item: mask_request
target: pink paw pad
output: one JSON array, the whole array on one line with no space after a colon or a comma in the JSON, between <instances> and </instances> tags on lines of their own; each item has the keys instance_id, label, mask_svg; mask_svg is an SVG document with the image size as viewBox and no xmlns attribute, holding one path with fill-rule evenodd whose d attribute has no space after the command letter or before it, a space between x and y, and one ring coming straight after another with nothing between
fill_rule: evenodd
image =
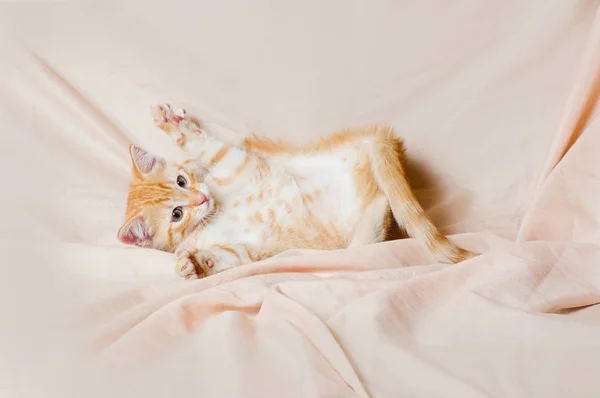
<instances>
[{"instance_id":1,"label":"pink paw pad","mask_svg":"<svg viewBox=\"0 0 600 398\"><path fill-rule=\"evenodd\" d=\"M212 268L214 265L214 261L210 259L208 259L206 263L209 268Z\"/></svg>"},{"instance_id":2,"label":"pink paw pad","mask_svg":"<svg viewBox=\"0 0 600 398\"><path fill-rule=\"evenodd\" d=\"M185 249L178 249L177 251L176 249L175 255L178 257L182 257L184 254L189 255L189 251Z\"/></svg>"},{"instance_id":3,"label":"pink paw pad","mask_svg":"<svg viewBox=\"0 0 600 398\"><path fill-rule=\"evenodd\" d=\"M180 270L183 272L190 270L192 270L193 266L189 261L185 263L184 263L180 266Z\"/></svg>"},{"instance_id":4,"label":"pink paw pad","mask_svg":"<svg viewBox=\"0 0 600 398\"><path fill-rule=\"evenodd\" d=\"M183 120L186 114L186 111L183 109L179 108L174 110L173 111L171 118L172 122L176 124L177 124L182 120Z\"/></svg>"},{"instance_id":5,"label":"pink paw pad","mask_svg":"<svg viewBox=\"0 0 600 398\"><path fill-rule=\"evenodd\" d=\"M185 139L185 136L183 134L179 135L176 139L177 140L175 140L178 145L182 145Z\"/></svg>"}]
</instances>

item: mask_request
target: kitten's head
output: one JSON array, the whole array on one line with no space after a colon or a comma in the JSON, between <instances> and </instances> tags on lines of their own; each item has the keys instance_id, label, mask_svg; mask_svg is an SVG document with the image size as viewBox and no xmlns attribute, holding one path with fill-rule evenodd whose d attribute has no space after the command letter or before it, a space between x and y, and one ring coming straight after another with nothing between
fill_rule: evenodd
<instances>
[{"instance_id":1,"label":"kitten's head","mask_svg":"<svg viewBox=\"0 0 600 398\"><path fill-rule=\"evenodd\" d=\"M118 232L118 238L123 243L167 251L173 251L178 244L201 224L214 211L215 203L204 181L206 170L190 161L179 164L168 162L138 147L131 145L130 151L133 167L133 177L130 187L127 209L127 220Z\"/></svg>"}]
</instances>

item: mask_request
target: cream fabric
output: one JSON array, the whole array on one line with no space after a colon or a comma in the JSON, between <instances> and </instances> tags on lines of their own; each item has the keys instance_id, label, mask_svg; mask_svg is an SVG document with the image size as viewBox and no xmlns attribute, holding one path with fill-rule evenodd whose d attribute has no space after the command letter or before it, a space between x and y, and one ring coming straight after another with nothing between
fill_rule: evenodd
<instances>
[{"instance_id":1,"label":"cream fabric","mask_svg":"<svg viewBox=\"0 0 600 398\"><path fill-rule=\"evenodd\" d=\"M0 397L550 397L597 397L600 390L598 374L600 303L600 120L596 103L600 89L600 2L596 0L416 1L159 1L144 2L50 3L0 3L0 169L3 185L1 198L0 353ZM435 264L415 240L399 240L353 250L324 253L291 253L194 282L177 279L170 254L122 246L115 237L122 222L130 171L127 144L135 143L164 156L180 155L168 138L152 125L148 106L164 101L183 106L204 121L206 129L235 135L251 131L303 141L346 127L382 121L392 124L407 141L410 174L419 197L436 224L455 241L484 255L455 266Z\"/></svg>"}]
</instances>

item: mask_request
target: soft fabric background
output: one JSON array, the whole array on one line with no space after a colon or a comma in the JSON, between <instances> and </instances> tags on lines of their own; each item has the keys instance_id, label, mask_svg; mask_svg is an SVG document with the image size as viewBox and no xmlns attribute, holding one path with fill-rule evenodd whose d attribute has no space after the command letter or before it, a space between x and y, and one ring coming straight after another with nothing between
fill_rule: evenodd
<instances>
[{"instance_id":1,"label":"soft fabric background","mask_svg":"<svg viewBox=\"0 0 600 398\"><path fill-rule=\"evenodd\" d=\"M418 1L152 1L143 2L0 3L0 167L3 185L0 200L0 272L0 397L62 397L597 397L599 389L600 303L600 125L596 103L600 89L600 2L596 0ZM116 233L123 220L130 166L127 147L132 142L164 156L178 156L177 148L152 123L148 106L165 101L185 107L211 130L231 134L254 132L304 141L342 128L381 121L392 124L406 140L411 180L430 216L453 240L484 255L456 266L435 264L416 241L403 240L332 253L293 253L194 282L177 279L170 254L125 247L117 242Z\"/></svg>"}]
</instances>

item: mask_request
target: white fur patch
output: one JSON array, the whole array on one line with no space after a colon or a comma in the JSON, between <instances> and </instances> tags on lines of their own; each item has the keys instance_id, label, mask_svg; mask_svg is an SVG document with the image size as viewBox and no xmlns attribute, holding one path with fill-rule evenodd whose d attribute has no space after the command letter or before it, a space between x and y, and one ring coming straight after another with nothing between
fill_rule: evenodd
<instances>
[{"instance_id":1,"label":"white fur patch","mask_svg":"<svg viewBox=\"0 0 600 398\"><path fill-rule=\"evenodd\" d=\"M329 155L316 155L312 156L299 156L286 160L285 164L292 174L299 176L298 185L303 193L313 195L320 194L314 199L339 219L349 219L356 211L356 193L352 173L353 169L344 163L355 161L347 156L336 157Z\"/></svg>"}]
</instances>

